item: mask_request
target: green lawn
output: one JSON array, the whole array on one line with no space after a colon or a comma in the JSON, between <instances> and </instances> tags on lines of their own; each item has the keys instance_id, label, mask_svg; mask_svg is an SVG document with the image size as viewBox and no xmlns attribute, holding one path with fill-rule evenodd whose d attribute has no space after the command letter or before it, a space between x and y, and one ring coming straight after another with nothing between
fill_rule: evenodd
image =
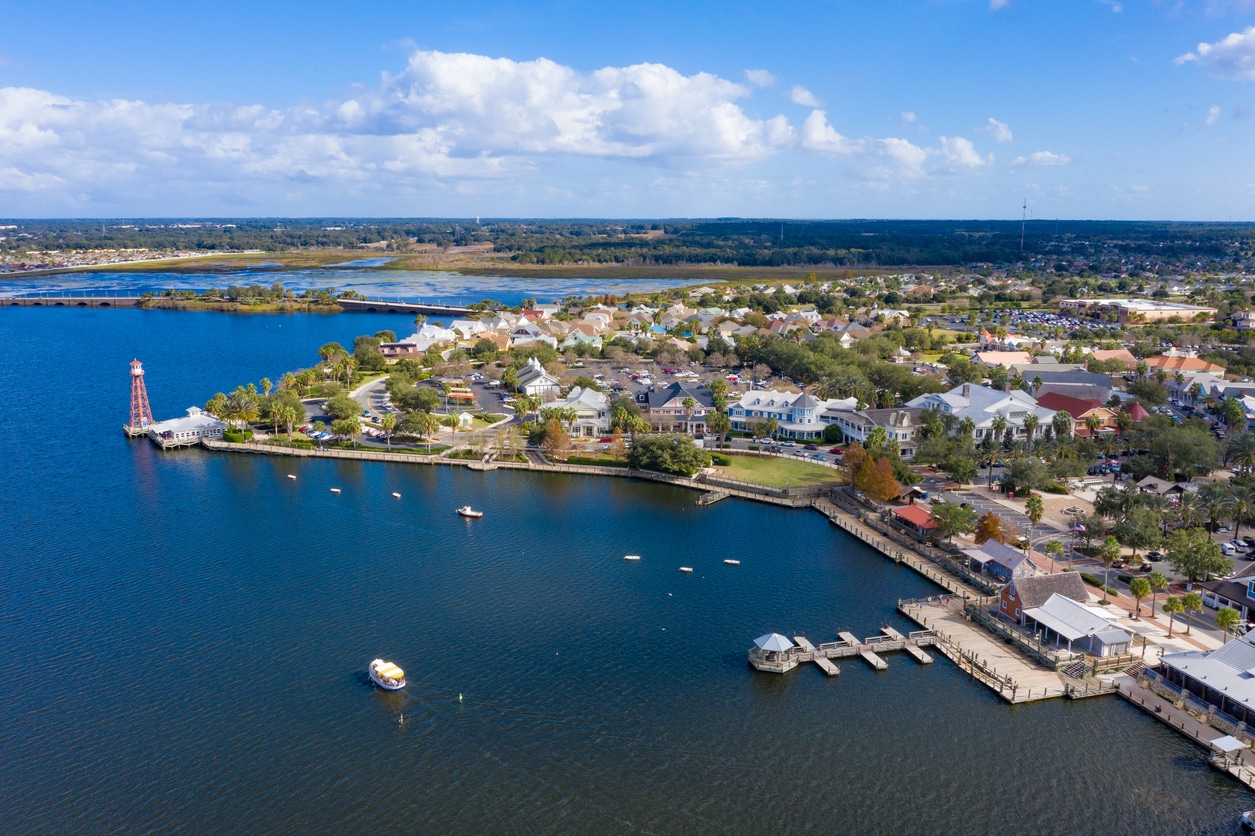
<instances>
[{"instance_id":1,"label":"green lawn","mask_svg":"<svg viewBox=\"0 0 1255 836\"><path fill-rule=\"evenodd\" d=\"M838 470L798 459L767 458L733 455L731 465L717 468L718 473L729 478L770 487L804 487L817 485L841 483L845 481L844 474Z\"/></svg>"}]
</instances>

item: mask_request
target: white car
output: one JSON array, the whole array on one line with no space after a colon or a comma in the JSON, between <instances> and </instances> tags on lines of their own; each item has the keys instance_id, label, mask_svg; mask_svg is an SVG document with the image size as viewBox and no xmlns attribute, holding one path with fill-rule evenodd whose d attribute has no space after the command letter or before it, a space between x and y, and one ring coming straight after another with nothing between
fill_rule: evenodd
<instances>
[{"instance_id":1,"label":"white car","mask_svg":"<svg viewBox=\"0 0 1255 836\"><path fill-rule=\"evenodd\" d=\"M796 442L789 440L785 440L780 442L781 446L788 447L796 447Z\"/></svg>"},{"instance_id":2,"label":"white car","mask_svg":"<svg viewBox=\"0 0 1255 836\"><path fill-rule=\"evenodd\" d=\"M1244 552L1249 550L1249 546L1243 542L1235 539L1227 542L1227 545L1229 545L1238 552Z\"/></svg>"},{"instance_id":3,"label":"white car","mask_svg":"<svg viewBox=\"0 0 1255 836\"><path fill-rule=\"evenodd\" d=\"M1225 542L1220 544L1220 546L1222 553L1227 556L1234 556L1237 552L1231 542Z\"/></svg>"}]
</instances>

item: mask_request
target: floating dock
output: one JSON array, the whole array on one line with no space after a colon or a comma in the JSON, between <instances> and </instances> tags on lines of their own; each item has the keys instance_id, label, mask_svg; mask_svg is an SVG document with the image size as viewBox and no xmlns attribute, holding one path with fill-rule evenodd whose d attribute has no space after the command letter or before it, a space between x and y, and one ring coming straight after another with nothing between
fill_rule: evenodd
<instances>
[{"instance_id":1,"label":"floating dock","mask_svg":"<svg viewBox=\"0 0 1255 836\"><path fill-rule=\"evenodd\" d=\"M814 662L826 675L833 676L840 674L840 668L831 659L859 657L875 670L887 670L887 662L878 654L900 650L905 651L916 661L922 664L930 664L933 658L921 648L938 643L938 637L930 630L913 631L908 636L890 627L881 627L881 634L862 640L846 630L839 632L839 640L816 645L803 635L795 634L791 640L792 646L782 650L763 649L757 646L750 648L747 655L747 662L758 671L784 673L804 662ZM777 634L777 638L790 642Z\"/></svg>"}]
</instances>

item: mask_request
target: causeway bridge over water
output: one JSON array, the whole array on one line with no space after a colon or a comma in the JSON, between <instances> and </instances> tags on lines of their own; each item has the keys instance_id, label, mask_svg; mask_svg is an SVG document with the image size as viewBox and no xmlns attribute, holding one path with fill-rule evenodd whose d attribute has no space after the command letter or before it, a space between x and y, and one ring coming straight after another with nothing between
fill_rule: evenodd
<instances>
[{"instance_id":1,"label":"causeway bridge over water","mask_svg":"<svg viewBox=\"0 0 1255 836\"><path fill-rule=\"evenodd\" d=\"M458 316L473 313L469 308L456 306L423 303L379 298L381 299L339 299L338 303L343 310L351 312L408 313L436 316Z\"/></svg>"},{"instance_id":2,"label":"causeway bridge over water","mask_svg":"<svg viewBox=\"0 0 1255 836\"><path fill-rule=\"evenodd\" d=\"M141 296L119 295L46 295L44 296L17 296L0 298L0 306L45 307L117 308L137 308L141 302Z\"/></svg>"}]
</instances>

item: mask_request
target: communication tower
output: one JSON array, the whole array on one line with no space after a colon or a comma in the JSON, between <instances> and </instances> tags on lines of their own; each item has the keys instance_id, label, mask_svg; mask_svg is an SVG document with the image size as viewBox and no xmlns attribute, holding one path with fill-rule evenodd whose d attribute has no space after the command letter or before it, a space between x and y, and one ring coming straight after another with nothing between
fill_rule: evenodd
<instances>
[{"instance_id":1,"label":"communication tower","mask_svg":"<svg viewBox=\"0 0 1255 836\"><path fill-rule=\"evenodd\" d=\"M154 423L144 380L144 373L141 362L136 359L130 362L131 385L129 422L124 426L124 430L129 437L147 435L149 424Z\"/></svg>"}]
</instances>

